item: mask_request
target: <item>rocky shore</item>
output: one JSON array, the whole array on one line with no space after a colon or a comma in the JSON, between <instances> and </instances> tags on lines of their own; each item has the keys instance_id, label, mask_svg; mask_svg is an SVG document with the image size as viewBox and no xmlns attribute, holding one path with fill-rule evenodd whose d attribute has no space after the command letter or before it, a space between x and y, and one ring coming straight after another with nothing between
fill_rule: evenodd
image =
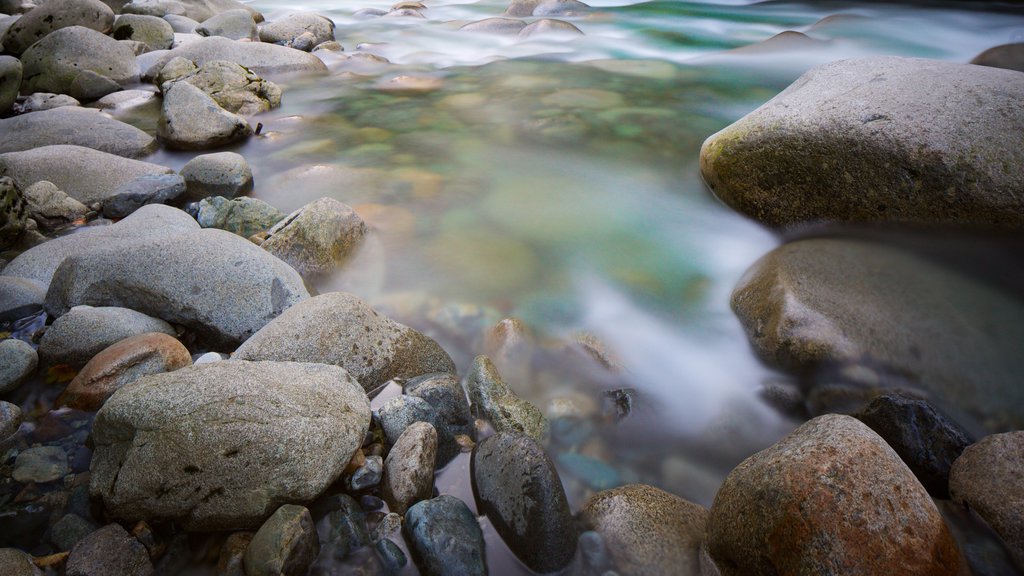
<instances>
[{"instance_id":1,"label":"rocky shore","mask_svg":"<svg viewBox=\"0 0 1024 576\"><path fill-rule=\"evenodd\" d=\"M633 410L634 390L617 388L536 405L523 385L534 355L587 366L594 382L618 382L623 370L606 344L590 336L540 343L519 318L497 322L465 363L429 334L399 322L351 292L312 290L313 281L347 266L376 240L374 226L335 197L315 198L290 213L248 195L257 187L248 160L226 148L261 136L260 114L279 108L287 95L275 78L324 76L328 58L370 58L344 54L331 19L305 11L271 20L236 0L0 1L0 324L0 438L0 574L129 575L201 573L231 576L330 574L501 574L497 547L522 571L586 575L993 574L1024 570L1024 355L1024 304L1015 296L905 250L845 237L806 238L784 244L754 263L732 293L732 307L759 358L781 371L803 376L799 389L776 390L775 403L806 420L789 435L731 469L709 508L617 471L583 446L595 426L614 426ZM948 229L1020 231L1024 224L1024 84L1018 44L989 49L972 64L889 57L839 61L814 68L762 107L706 140L698 161L707 185L730 207L774 229L849 222ZM568 19L589 17L595 9L574 0L514 0L501 15L458 25L461 32L517 37L585 33ZM127 102L159 102L154 130L136 128L101 111ZM362 18L422 18L422 2L360 11ZM178 171L150 160L155 150L181 150L192 158ZM404 95L431 91L435 86L398 78L387 90ZM574 103L617 101L614 93L576 90ZM460 472L465 490L446 493L439 477ZM585 485L582 502L570 497L569 483ZM969 545L981 531L990 547Z\"/></svg>"}]
</instances>

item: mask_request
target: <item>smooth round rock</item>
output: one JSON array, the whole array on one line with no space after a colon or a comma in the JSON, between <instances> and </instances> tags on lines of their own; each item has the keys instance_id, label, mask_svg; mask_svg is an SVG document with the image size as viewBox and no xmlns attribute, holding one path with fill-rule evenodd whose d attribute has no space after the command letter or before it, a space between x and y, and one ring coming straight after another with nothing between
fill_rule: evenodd
<instances>
[{"instance_id":1,"label":"smooth round rock","mask_svg":"<svg viewBox=\"0 0 1024 576\"><path fill-rule=\"evenodd\" d=\"M98 0L59 0L43 2L25 14L10 26L0 38L0 43L6 52L16 55L22 55L30 46L54 31L71 26L79 26L91 29L100 33L109 32L114 21L114 12L105 4Z\"/></svg>"},{"instance_id":2,"label":"smooth round rock","mask_svg":"<svg viewBox=\"0 0 1024 576\"><path fill-rule=\"evenodd\" d=\"M971 60L971 64L1024 72L1024 42L1005 44L987 49Z\"/></svg>"},{"instance_id":3,"label":"smooth round rock","mask_svg":"<svg viewBox=\"0 0 1024 576\"><path fill-rule=\"evenodd\" d=\"M151 576L155 572L149 554L145 546L118 524L109 524L91 534L76 544L69 555L65 572L67 576L93 576L99 574L108 574L122 576Z\"/></svg>"},{"instance_id":4,"label":"smooth round rock","mask_svg":"<svg viewBox=\"0 0 1024 576\"><path fill-rule=\"evenodd\" d=\"M144 43L149 51L171 49L174 39L174 30L171 24L164 19L155 16L128 14L119 16L113 26L112 37L117 40L131 40Z\"/></svg>"},{"instance_id":5,"label":"smooth round rock","mask_svg":"<svg viewBox=\"0 0 1024 576\"><path fill-rule=\"evenodd\" d=\"M122 14L145 14L162 17L169 15L182 15L198 22L204 21L215 15L229 10L242 9L248 10L256 22L263 22L263 16L259 12L236 0L133 0L122 7Z\"/></svg>"},{"instance_id":6,"label":"smooth round rock","mask_svg":"<svg viewBox=\"0 0 1024 576\"><path fill-rule=\"evenodd\" d=\"M138 77L135 55L131 48L99 32L79 26L73 26L55 31L29 47L21 58L24 69L24 78L21 91L25 93L44 92L67 94L79 99L97 99L106 94L82 93L84 87L82 83L90 80L87 74L93 74L108 80L116 85L125 85L135 81ZM75 86L77 80L80 84Z\"/></svg>"},{"instance_id":7,"label":"smooth round rock","mask_svg":"<svg viewBox=\"0 0 1024 576\"><path fill-rule=\"evenodd\" d=\"M72 106L64 106L56 108L22 114L5 120L0 120L0 132L9 135L0 142L0 153L15 152L51 145L76 145L130 158L136 158L150 154L157 149L156 140L144 131L108 116L96 110Z\"/></svg>"},{"instance_id":8,"label":"smooth round rock","mask_svg":"<svg viewBox=\"0 0 1024 576\"><path fill-rule=\"evenodd\" d=\"M45 288L38 282L22 278L6 276L0 276L0 322L6 322L26 317L38 312L41 308L45 293Z\"/></svg>"},{"instance_id":9,"label":"smooth round rock","mask_svg":"<svg viewBox=\"0 0 1024 576\"><path fill-rule=\"evenodd\" d=\"M279 508L259 529L245 550L243 560L246 576L304 576L319 553L320 545L315 526L309 510L301 506L287 504Z\"/></svg>"},{"instance_id":10,"label":"smooth round rock","mask_svg":"<svg viewBox=\"0 0 1024 576\"><path fill-rule=\"evenodd\" d=\"M434 478L434 463L437 456L438 436L433 426L425 422L415 422L405 430L391 449L384 463L382 489L382 497L392 511L399 514L405 513L409 506L419 501L427 499L431 496Z\"/></svg>"},{"instance_id":11,"label":"smooth round rock","mask_svg":"<svg viewBox=\"0 0 1024 576\"><path fill-rule=\"evenodd\" d=\"M368 230L364 221L351 207L332 198L324 197L304 206L283 219L268 231L268 237L260 246L289 264L302 275L324 275L339 269L357 250Z\"/></svg>"},{"instance_id":12,"label":"smooth round rock","mask_svg":"<svg viewBox=\"0 0 1024 576\"><path fill-rule=\"evenodd\" d=\"M34 372L38 364L38 356L36 351L31 345L21 340L9 338L0 341L0 394L5 394L17 388Z\"/></svg>"},{"instance_id":13,"label":"smooth round rock","mask_svg":"<svg viewBox=\"0 0 1024 576\"><path fill-rule=\"evenodd\" d=\"M234 40L240 40L259 41L259 35L256 24L252 16L246 9L235 9L219 13L201 22L199 26L193 31L203 37L219 36Z\"/></svg>"},{"instance_id":14,"label":"smooth round rock","mask_svg":"<svg viewBox=\"0 0 1024 576\"><path fill-rule=\"evenodd\" d=\"M451 495L442 495L434 499L422 501L412 506L405 514L404 529L410 543L417 567L424 576L446 576L452 574L471 576L483 576L487 574L485 545L482 532L476 518L463 501Z\"/></svg>"},{"instance_id":15,"label":"smooth round rock","mask_svg":"<svg viewBox=\"0 0 1024 576\"><path fill-rule=\"evenodd\" d=\"M260 40L271 43L289 45L294 45L294 41L300 36L306 33L312 34L312 47L325 42L334 40L334 23L327 18L314 13L305 12L291 14L276 21L265 24L259 31Z\"/></svg>"},{"instance_id":16,"label":"smooth round rock","mask_svg":"<svg viewBox=\"0 0 1024 576\"><path fill-rule=\"evenodd\" d=\"M5 173L2 165L3 155L0 155L0 218L0 249L13 245L20 239L27 227L27 212L26 203L20 191L25 187Z\"/></svg>"},{"instance_id":17,"label":"smooth round rock","mask_svg":"<svg viewBox=\"0 0 1024 576\"><path fill-rule=\"evenodd\" d=\"M23 414L21 410L17 405L4 401L0 401L0 441L5 440L17 432L23 420Z\"/></svg>"},{"instance_id":18,"label":"smooth round rock","mask_svg":"<svg viewBox=\"0 0 1024 576\"><path fill-rule=\"evenodd\" d=\"M213 196L220 196L230 199L247 194L253 190L254 184L252 170L243 156L233 152L222 152L218 153L198 155L185 164L180 173L185 180L187 192L185 200L196 201Z\"/></svg>"},{"instance_id":19,"label":"smooth round rock","mask_svg":"<svg viewBox=\"0 0 1024 576\"><path fill-rule=\"evenodd\" d=\"M396 445L399 439L412 424L418 422L428 423L435 429L437 438L436 461L436 467L441 468L453 459L460 452L460 448L451 430L443 426L433 406L421 398L405 395L400 395L387 401L378 411L379 419L386 439L389 445Z\"/></svg>"},{"instance_id":20,"label":"smooth round rock","mask_svg":"<svg viewBox=\"0 0 1024 576\"><path fill-rule=\"evenodd\" d=\"M166 14L162 18L170 24L175 33L193 34L195 29L201 23L197 21L182 15Z\"/></svg>"},{"instance_id":21,"label":"smooth round rock","mask_svg":"<svg viewBox=\"0 0 1024 576\"><path fill-rule=\"evenodd\" d=\"M103 202L102 209L103 215L109 218L123 218L145 205L158 203L165 204L172 204L185 194L186 189L185 180L178 174L162 174L160 175L147 175L126 183L119 187Z\"/></svg>"},{"instance_id":22,"label":"smooth round rock","mask_svg":"<svg viewBox=\"0 0 1024 576\"><path fill-rule=\"evenodd\" d=\"M714 500L707 523L707 548L722 576L768 573L803 574L847 573L886 574L896 565L907 574L958 574L962 561L956 543L929 494L891 448L864 424L850 416L826 415L807 422L781 441L745 460L729 474Z\"/></svg>"},{"instance_id":23,"label":"smooth round rock","mask_svg":"<svg viewBox=\"0 0 1024 576\"><path fill-rule=\"evenodd\" d=\"M69 471L67 453L60 446L44 446L29 448L20 453L15 460L12 476L15 481L22 483L46 483L55 481L64 477Z\"/></svg>"},{"instance_id":24,"label":"smooth round rock","mask_svg":"<svg viewBox=\"0 0 1024 576\"><path fill-rule=\"evenodd\" d=\"M11 109L19 93L20 87L22 81L23 69L21 62L12 56L4 55L0 55L0 114L4 114Z\"/></svg>"},{"instance_id":25,"label":"smooth round rock","mask_svg":"<svg viewBox=\"0 0 1024 576\"><path fill-rule=\"evenodd\" d=\"M567 566L575 554L577 539L571 512L561 482L553 464L537 441L524 434L513 432L500 432L480 442L473 450L470 466L473 490L479 511L487 515L498 534L522 562L533 571L544 573L557 571Z\"/></svg>"},{"instance_id":26,"label":"smooth round rock","mask_svg":"<svg viewBox=\"0 0 1024 576\"><path fill-rule=\"evenodd\" d=\"M247 139L253 132L252 128L244 118L223 109L205 92L186 82L175 82L170 85L165 92L160 116L157 127L157 136L167 147L186 150L205 150L227 145Z\"/></svg>"},{"instance_id":27,"label":"smooth round rock","mask_svg":"<svg viewBox=\"0 0 1024 576\"><path fill-rule=\"evenodd\" d=\"M171 325L164 321L130 309L115 307L103 307L77 306L55 320L44 334L40 342L39 353L44 362L48 364L69 364L73 366L84 365L103 350L126 339L148 333L162 333L174 337L175 331Z\"/></svg>"}]
</instances>

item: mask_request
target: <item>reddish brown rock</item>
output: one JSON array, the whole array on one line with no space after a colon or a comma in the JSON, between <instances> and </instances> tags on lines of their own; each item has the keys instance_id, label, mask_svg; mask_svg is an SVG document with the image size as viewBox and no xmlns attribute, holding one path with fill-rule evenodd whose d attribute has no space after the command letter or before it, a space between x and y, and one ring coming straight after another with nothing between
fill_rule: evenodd
<instances>
[{"instance_id":1,"label":"reddish brown rock","mask_svg":"<svg viewBox=\"0 0 1024 576\"><path fill-rule=\"evenodd\" d=\"M120 388L146 375L173 371L191 364L191 358L187 349L175 338L163 333L144 333L120 341L103 350L91 359L67 387L62 396L61 403L76 409L91 411L98 410L109 397Z\"/></svg>"},{"instance_id":2,"label":"reddish brown rock","mask_svg":"<svg viewBox=\"0 0 1024 576\"><path fill-rule=\"evenodd\" d=\"M726 478L711 509L707 527L707 549L723 576L758 574L846 574L879 575L895 573L929 575L957 575L963 561L948 528L925 489L883 439L853 417L832 414L813 419L776 444L744 461Z\"/></svg>"}]
</instances>

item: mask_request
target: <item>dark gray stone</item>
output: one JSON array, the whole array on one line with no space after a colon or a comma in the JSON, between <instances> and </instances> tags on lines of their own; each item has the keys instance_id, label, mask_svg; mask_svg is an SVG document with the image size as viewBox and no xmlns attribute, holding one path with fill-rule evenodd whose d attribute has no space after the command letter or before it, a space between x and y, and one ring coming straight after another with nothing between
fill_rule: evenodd
<instances>
[{"instance_id":1,"label":"dark gray stone","mask_svg":"<svg viewBox=\"0 0 1024 576\"><path fill-rule=\"evenodd\" d=\"M68 461L68 455L61 446L39 446L26 449L19 454L15 460L13 471L11 475L15 481L25 484L33 483L42 484L53 482L63 479L69 472Z\"/></svg>"},{"instance_id":2,"label":"dark gray stone","mask_svg":"<svg viewBox=\"0 0 1024 576\"><path fill-rule=\"evenodd\" d=\"M137 80L138 74L134 52L127 46L105 35L90 29L78 26L73 26L55 31L29 47L21 58L24 70L22 93L47 92L67 94L79 99L96 99L106 94L82 93L83 88L92 87L82 82L88 82L88 78L78 79L83 75L95 74L117 85L125 85Z\"/></svg>"},{"instance_id":3,"label":"dark gray stone","mask_svg":"<svg viewBox=\"0 0 1024 576\"><path fill-rule=\"evenodd\" d=\"M21 191L25 186L13 178L7 176L3 166L3 156L0 154L0 249L13 245L22 237L27 225L27 204L22 195Z\"/></svg>"},{"instance_id":4,"label":"dark gray stone","mask_svg":"<svg viewBox=\"0 0 1024 576\"><path fill-rule=\"evenodd\" d=\"M72 26L82 26L104 34L109 31L114 21L114 13L107 5L97 0L62 0L58 2L43 2L25 14L10 26L0 38L0 43L6 52L16 55L20 55L36 42L57 30Z\"/></svg>"},{"instance_id":5,"label":"dark gray stone","mask_svg":"<svg viewBox=\"0 0 1024 576\"><path fill-rule=\"evenodd\" d=\"M324 564L325 569L335 566L337 562L344 559L353 551L370 544L366 514L357 502L348 494L335 494L319 500L310 507L320 538L320 557L317 561L317 566Z\"/></svg>"},{"instance_id":6,"label":"dark gray stone","mask_svg":"<svg viewBox=\"0 0 1024 576\"><path fill-rule=\"evenodd\" d=\"M421 501L410 508L405 515L404 529L420 572L426 576L446 576L454 574L469 576L483 576L487 574L485 547L482 532L476 518L463 501L451 495L442 495L434 499Z\"/></svg>"},{"instance_id":7,"label":"dark gray stone","mask_svg":"<svg viewBox=\"0 0 1024 576\"><path fill-rule=\"evenodd\" d=\"M386 569L391 573L398 573L408 562L406 555L399 546L389 539L385 538L380 540L376 543L376 548Z\"/></svg>"},{"instance_id":8,"label":"dark gray stone","mask_svg":"<svg viewBox=\"0 0 1024 576\"><path fill-rule=\"evenodd\" d=\"M20 60L11 56L4 55L0 55L0 114L3 114L10 110L18 95L22 79L23 68Z\"/></svg>"},{"instance_id":9,"label":"dark gray stone","mask_svg":"<svg viewBox=\"0 0 1024 576\"><path fill-rule=\"evenodd\" d=\"M540 410L514 393L501 377L493 363L485 356L478 356L474 361L467 376L467 390L472 411L478 417L487 419L498 432L508 431L525 433L538 441L544 441L549 435L549 423Z\"/></svg>"},{"instance_id":10,"label":"dark gray stone","mask_svg":"<svg viewBox=\"0 0 1024 576\"><path fill-rule=\"evenodd\" d=\"M24 114L32 112L43 111L63 107L77 107L82 104L76 99L70 96L63 94L56 94L40 92L36 92L27 96L20 102L15 103L14 107L14 112L18 114Z\"/></svg>"},{"instance_id":11,"label":"dark gray stone","mask_svg":"<svg viewBox=\"0 0 1024 576\"><path fill-rule=\"evenodd\" d=\"M153 175L144 176L118 187L103 203L103 215L109 218L123 218L145 205L158 203L163 204L173 203L184 195L186 190L185 181L180 175L173 174Z\"/></svg>"},{"instance_id":12,"label":"dark gray stone","mask_svg":"<svg viewBox=\"0 0 1024 576\"><path fill-rule=\"evenodd\" d=\"M36 567L30 555L16 548L0 548L0 572L8 576L42 576L43 572Z\"/></svg>"},{"instance_id":13,"label":"dark gray stone","mask_svg":"<svg viewBox=\"0 0 1024 576\"><path fill-rule=\"evenodd\" d=\"M357 492L371 488L378 485L381 481L383 470L383 457L376 455L366 456L364 464L357 468L352 474L348 482L348 486L352 491Z\"/></svg>"},{"instance_id":14,"label":"dark gray stone","mask_svg":"<svg viewBox=\"0 0 1024 576\"><path fill-rule=\"evenodd\" d=\"M408 380L403 386L403 391L406 395L421 398L430 404L435 410L437 417L435 427L448 429L452 434L463 434L471 437L475 437L475 424L466 395L458 378L455 374L445 373L436 373L419 376Z\"/></svg>"},{"instance_id":15,"label":"dark gray stone","mask_svg":"<svg viewBox=\"0 0 1024 576\"><path fill-rule=\"evenodd\" d=\"M222 152L218 153L198 155L185 164L180 173L185 180L187 191L186 201L196 201L213 196L218 196L230 199L247 194L253 190L254 184L253 176L250 166L242 155L232 152ZM285 216L282 214L275 223ZM220 227L218 226L203 226L207 227Z\"/></svg>"},{"instance_id":16,"label":"dark gray stone","mask_svg":"<svg viewBox=\"0 0 1024 576\"><path fill-rule=\"evenodd\" d=\"M124 14L119 16L114 24L112 35L116 40L131 40L144 43L149 51L170 49L174 40L174 30L171 24L165 19L154 16L130 14Z\"/></svg>"},{"instance_id":17,"label":"dark gray stone","mask_svg":"<svg viewBox=\"0 0 1024 576\"><path fill-rule=\"evenodd\" d=\"M279 508L259 529L246 549L243 559L246 576L304 576L320 550L319 540L309 510L301 506L287 504Z\"/></svg>"},{"instance_id":18,"label":"dark gray stone","mask_svg":"<svg viewBox=\"0 0 1024 576\"><path fill-rule=\"evenodd\" d=\"M189 150L206 150L245 140L254 133L252 128L245 119L220 107L215 100L200 89L186 82L175 82L170 85L165 92L157 129L157 136L163 144L171 148Z\"/></svg>"},{"instance_id":19,"label":"dark gray stone","mask_svg":"<svg viewBox=\"0 0 1024 576\"><path fill-rule=\"evenodd\" d=\"M243 9L235 9L219 13L201 22L199 26L195 29L195 33L205 37L219 36L234 40L240 40L259 41L259 35L256 24L249 12Z\"/></svg>"},{"instance_id":20,"label":"dark gray stone","mask_svg":"<svg viewBox=\"0 0 1024 576\"><path fill-rule=\"evenodd\" d=\"M395 445L400 437L410 425L416 422L424 422L430 424L437 432L436 466L438 470L452 460L459 452L460 448L451 431L441 423L433 406L421 398L405 395L400 395L387 401L378 411L379 419L389 445Z\"/></svg>"},{"instance_id":21,"label":"dark gray stone","mask_svg":"<svg viewBox=\"0 0 1024 576\"><path fill-rule=\"evenodd\" d=\"M70 513L65 515L52 526L49 532L49 539L59 551L69 551L73 549L76 544L84 539L97 530L97 527L91 522L74 513Z\"/></svg>"},{"instance_id":22,"label":"dark gray stone","mask_svg":"<svg viewBox=\"0 0 1024 576\"><path fill-rule=\"evenodd\" d=\"M84 219L90 210L84 204L70 197L51 182L45 181L39 181L23 189L23 196L27 204L28 216L37 222L41 228L50 230L60 228L80 219Z\"/></svg>"},{"instance_id":23,"label":"dark gray stone","mask_svg":"<svg viewBox=\"0 0 1024 576\"><path fill-rule=\"evenodd\" d=\"M23 414L21 410L18 406L5 401L0 401L0 441L6 440L17 432L23 420Z\"/></svg>"},{"instance_id":24,"label":"dark gray stone","mask_svg":"<svg viewBox=\"0 0 1024 576\"><path fill-rule=\"evenodd\" d=\"M72 550L67 562L66 576L95 576L101 574L107 574L121 576L150 576L155 572L145 546L118 524L110 524L81 540Z\"/></svg>"},{"instance_id":25,"label":"dark gray stone","mask_svg":"<svg viewBox=\"0 0 1024 576\"><path fill-rule=\"evenodd\" d=\"M110 346L125 339L142 334L157 332L173 336L177 333L170 324L137 311L124 308L108 307L77 306L55 320L42 337L39 347L39 353L43 361L50 365L59 364L69 364L73 366L82 366L98 353Z\"/></svg>"}]
</instances>

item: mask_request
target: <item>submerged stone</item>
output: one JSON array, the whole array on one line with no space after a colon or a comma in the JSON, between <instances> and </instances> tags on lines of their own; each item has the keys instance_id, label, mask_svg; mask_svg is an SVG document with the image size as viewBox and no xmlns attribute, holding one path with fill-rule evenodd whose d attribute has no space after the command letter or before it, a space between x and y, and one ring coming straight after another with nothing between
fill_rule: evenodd
<instances>
[{"instance_id":1,"label":"submerged stone","mask_svg":"<svg viewBox=\"0 0 1024 576\"><path fill-rule=\"evenodd\" d=\"M452 574L471 576L483 576L487 574L484 537L476 518L464 502L452 495L442 495L434 499L421 501L410 508L405 515L404 529L409 539L417 568L426 576L446 576Z\"/></svg>"}]
</instances>

